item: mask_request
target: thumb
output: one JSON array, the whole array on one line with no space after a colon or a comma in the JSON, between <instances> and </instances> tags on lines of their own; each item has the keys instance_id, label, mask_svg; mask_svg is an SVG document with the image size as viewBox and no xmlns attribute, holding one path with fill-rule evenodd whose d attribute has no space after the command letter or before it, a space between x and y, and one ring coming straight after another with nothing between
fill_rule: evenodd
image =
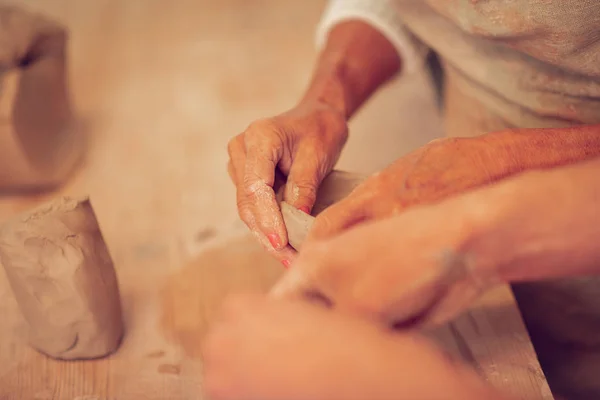
<instances>
[{"instance_id":1,"label":"thumb","mask_svg":"<svg viewBox=\"0 0 600 400\"><path fill-rule=\"evenodd\" d=\"M369 218L368 209L366 201L360 198L355 198L351 196L327 208L316 217L306 239L307 242L326 239L335 236L352 227L363 222Z\"/></svg>"},{"instance_id":2,"label":"thumb","mask_svg":"<svg viewBox=\"0 0 600 400\"><path fill-rule=\"evenodd\" d=\"M284 193L284 200L289 204L296 208L309 214L315 203L319 186L326 175L330 171L317 159L314 148L310 147L306 147L298 151L289 172L287 182Z\"/></svg>"}]
</instances>

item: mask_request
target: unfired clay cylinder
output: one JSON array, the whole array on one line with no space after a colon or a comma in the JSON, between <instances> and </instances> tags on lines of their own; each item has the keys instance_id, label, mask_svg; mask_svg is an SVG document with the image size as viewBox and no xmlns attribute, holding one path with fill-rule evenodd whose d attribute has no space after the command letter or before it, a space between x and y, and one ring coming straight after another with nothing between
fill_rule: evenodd
<instances>
[{"instance_id":1,"label":"unfired clay cylinder","mask_svg":"<svg viewBox=\"0 0 600 400\"><path fill-rule=\"evenodd\" d=\"M85 359L102 357L116 350L123 334L123 328L119 289L114 267L101 233L93 210L88 198L72 198L64 197L9 221L0 228L0 261L4 267L20 308L30 328L30 342L38 350L52 357L60 359Z\"/></svg>"},{"instance_id":2,"label":"unfired clay cylinder","mask_svg":"<svg viewBox=\"0 0 600 400\"><path fill-rule=\"evenodd\" d=\"M67 51L68 32L60 24L40 15L18 7L0 4L0 191L44 190L61 185L75 169L83 158L86 146L86 138L74 122L68 86Z\"/></svg>"}]
</instances>

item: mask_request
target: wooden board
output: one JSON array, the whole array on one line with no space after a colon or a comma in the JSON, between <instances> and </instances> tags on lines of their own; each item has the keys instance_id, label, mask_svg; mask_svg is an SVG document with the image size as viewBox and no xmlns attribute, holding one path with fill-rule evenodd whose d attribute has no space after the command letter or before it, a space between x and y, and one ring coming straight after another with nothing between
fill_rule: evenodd
<instances>
[{"instance_id":1,"label":"wooden board","mask_svg":"<svg viewBox=\"0 0 600 400\"><path fill-rule=\"evenodd\" d=\"M257 247L237 218L233 188L227 179L225 146L229 138L243 129L252 119L277 113L297 100L310 72L314 55L312 33L324 1L183 1L142 0L87 2L72 0L30 0L20 1L63 21L71 28L70 53L71 85L76 106L91 138L91 151L82 170L59 193L76 195L89 192L115 265L121 287L126 333L121 349L109 359L83 362L60 362L51 360L28 348L22 320L2 271L0 277L0 400L202 399L199 348L200 341L219 303L228 293L241 289L266 291L282 272L282 268ZM438 333L449 349L472 361L490 381L526 400L551 398L509 291L503 288L487 297L487 306L476 308ZM369 135L353 137L341 168L352 170L378 168L411 148L391 127L401 123L412 132L428 131L427 125L411 116L431 112L434 104L421 100L423 75L416 75L410 86L394 92L394 111L387 118L377 117L377 111L365 114L357 125L368 128ZM55 196L51 194L0 198L0 220ZM405 115L396 113L400 103L407 105ZM414 90L410 97L401 91Z\"/></svg>"}]
</instances>

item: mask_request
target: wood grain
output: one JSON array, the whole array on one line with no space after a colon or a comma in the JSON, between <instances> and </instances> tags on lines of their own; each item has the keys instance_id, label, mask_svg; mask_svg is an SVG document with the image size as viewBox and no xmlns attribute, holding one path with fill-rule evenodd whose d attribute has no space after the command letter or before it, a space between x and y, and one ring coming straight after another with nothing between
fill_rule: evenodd
<instances>
[{"instance_id":1,"label":"wood grain","mask_svg":"<svg viewBox=\"0 0 600 400\"><path fill-rule=\"evenodd\" d=\"M0 221L61 194L76 195L89 193L116 269L122 295L125 336L120 349L107 360L64 362L49 359L29 347L23 337L24 324L3 273L0 277L0 400L203 399L198 345L218 305L229 292L243 289L265 291L283 271L249 237L236 216L234 187L228 182L226 142L253 120L282 111L297 101L309 76L315 55L311 38L324 1L182 0L174 3L160 0L96 1L56 0L21 0L23 4L59 19L70 28L69 67L75 110L88 125L92 148L80 172L65 186L55 193L0 198ZM364 110L353 126L352 138L340 163L342 169L364 172L377 169L438 133L431 92L422 73L385 91ZM521 334L523 325L514 310L505 317L476 308L470 313L477 322L475 326L467 315L442 334L451 350L472 359L493 383L517 394L517 398L531 400L550 398L529 342ZM498 313L513 305L510 294L504 290L493 297Z\"/></svg>"}]
</instances>

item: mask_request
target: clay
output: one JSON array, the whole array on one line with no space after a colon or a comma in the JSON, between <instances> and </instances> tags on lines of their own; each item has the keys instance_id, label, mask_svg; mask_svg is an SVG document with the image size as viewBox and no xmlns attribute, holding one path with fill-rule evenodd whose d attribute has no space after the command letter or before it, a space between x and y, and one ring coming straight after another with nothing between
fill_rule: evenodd
<instances>
[{"instance_id":1,"label":"clay","mask_svg":"<svg viewBox=\"0 0 600 400\"><path fill-rule=\"evenodd\" d=\"M102 357L116 350L123 334L123 328L119 289L113 264L99 228L91 203L87 197L77 198L64 197L6 222L0 229L0 261L3 265L19 306L30 329L30 343L41 352L58 359L86 359Z\"/></svg>"},{"instance_id":2,"label":"clay","mask_svg":"<svg viewBox=\"0 0 600 400\"><path fill-rule=\"evenodd\" d=\"M85 151L85 139L76 126L69 98L67 68L67 31L59 24L44 17L13 6L1 5L0 10L0 107L0 191L40 190L55 187L63 183L80 162Z\"/></svg>"},{"instance_id":3,"label":"clay","mask_svg":"<svg viewBox=\"0 0 600 400\"><path fill-rule=\"evenodd\" d=\"M341 171L334 170L324 179L318 191L316 201L312 211L312 215L308 215L292 206L284 201L280 201L281 210L288 234L288 240L290 244L294 249L299 250L307 235L317 215L331 205L347 196L362 182L367 178L363 175ZM283 193L284 187L282 187L278 193ZM277 196L280 200L282 196Z\"/></svg>"},{"instance_id":4,"label":"clay","mask_svg":"<svg viewBox=\"0 0 600 400\"><path fill-rule=\"evenodd\" d=\"M281 202L280 205L282 213L288 236L288 242L294 249L299 250L314 222L315 218L299 210L285 202Z\"/></svg>"}]
</instances>

